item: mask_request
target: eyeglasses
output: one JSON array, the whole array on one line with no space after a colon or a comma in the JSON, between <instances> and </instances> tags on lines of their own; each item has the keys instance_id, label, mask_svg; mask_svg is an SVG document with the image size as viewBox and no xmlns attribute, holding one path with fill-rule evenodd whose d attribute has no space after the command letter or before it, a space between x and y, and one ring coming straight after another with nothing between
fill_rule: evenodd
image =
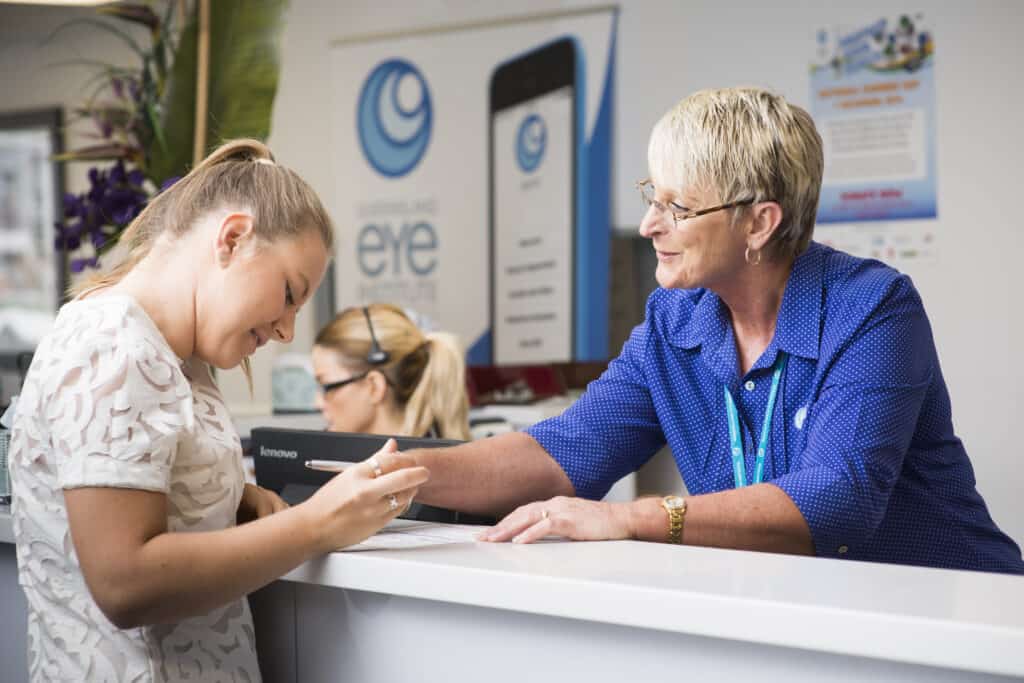
<instances>
[{"instance_id":1,"label":"eyeglasses","mask_svg":"<svg viewBox=\"0 0 1024 683\"><path fill-rule=\"evenodd\" d=\"M367 355L366 362L373 366L383 365L390 360L390 354L382 349L377 339L368 307L363 305L362 311L366 321L371 339L371 347ZM367 371L344 380L320 385L321 391L325 394L362 379L366 377L372 370ZM390 385L391 381L386 374L382 372L385 381Z\"/></svg>"},{"instance_id":2,"label":"eyeglasses","mask_svg":"<svg viewBox=\"0 0 1024 683\"><path fill-rule=\"evenodd\" d=\"M645 209L653 205L660 212L670 212L673 218L674 226L678 226L679 222L714 212L754 203L755 199L750 199L732 202L717 206L698 210L693 210L682 207L672 202L666 204L655 198L655 189L650 179L635 182L635 187L639 190Z\"/></svg>"},{"instance_id":3,"label":"eyeglasses","mask_svg":"<svg viewBox=\"0 0 1024 683\"><path fill-rule=\"evenodd\" d=\"M335 390L354 382L358 381L367 377L370 371L367 371L346 379L320 385L321 392L325 395Z\"/></svg>"}]
</instances>

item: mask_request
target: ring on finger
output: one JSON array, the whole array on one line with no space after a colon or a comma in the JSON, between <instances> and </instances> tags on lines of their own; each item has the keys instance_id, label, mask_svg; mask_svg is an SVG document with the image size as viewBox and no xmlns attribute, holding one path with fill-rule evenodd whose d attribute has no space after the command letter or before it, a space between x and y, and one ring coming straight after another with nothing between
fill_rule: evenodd
<instances>
[{"instance_id":1,"label":"ring on finger","mask_svg":"<svg viewBox=\"0 0 1024 683\"><path fill-rule=\"evenodd\" d=\"M371 456L367 461L372 468L374 477L380 477L383 473L380 463L375 456Z\"/></svg>"},{"instance_id":2,"label":"ring on finger","mask_svg":"<svg viewBox=\"0 0 1024 683\"><path fill-rule=\"evenodd\" d=\"M550 515L549 511L547 509L543 509L541 513L541 517L543 521L544 520L549 519Z\"/></svg>"},{"instance_id":3,"label":"ring on finger","mask_svg":"<svg viewBox=\"0 0 1024 683\"><path fill-rule=\"evenodd\" d=\"M400 506L397 498L394 494L390 494L387 499L388 500L389 510L392 511L397 510Z\"/></svg>"}]
</instances>

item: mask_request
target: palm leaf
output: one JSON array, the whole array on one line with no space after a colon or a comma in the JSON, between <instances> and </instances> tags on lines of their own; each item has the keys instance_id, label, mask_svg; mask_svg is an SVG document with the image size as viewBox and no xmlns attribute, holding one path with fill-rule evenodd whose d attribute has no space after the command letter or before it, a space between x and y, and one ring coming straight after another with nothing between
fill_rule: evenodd
<instances>
[{"instance_id":1,"label":"palm leaf","mask_svg":"<svg viewBox=\"0 0 1024 683\"><path fill-rule=\"evenodd\" d=\"M209 93L206 148L211 149L224 140L239 137L264 139L268 136L280 65L279 46L286 0L215 0L210 7ZM165 149L153 149L148 166L151 177L159 183L170 177L183 175L191 165L194 134L197 26L194 16L181 34L161 105L159 129L165 141Z\"/></svg>"},{"instance_id":2,"label":"palm leaf","mask_svg":"<svg viewBox=\"0 0 1024 683\"><path fill-rule=\"evenodd\" d=\"M101 20L89 18L79 18L67 22L57 27L43 42L45 44L51 43L57 35L70 28L75 26L82 25L94 26L106 31L117 37L133 50L139 57L144 56L145 53L135 40L126 32L115 26Z\"/></svg>"},{"instance_id":3,"label":"palm leaf","mask_svg":"<svg viewBox=\"0 0 1024 683\"><path fill-rule=\"evenodd\" d=\"M54 161L91 161L114 160L129 158L138 152L137 148L119 143L102 143L51 156Z\"/></svg>"},{"instance_id":4,"label":"palm leaf","mask_svg":"<svg viewBox=\"0 0 1024 683\"><path fill-rule=\"evenodd\" d=\"M103 6L96 9L98 13L118 18L126 21L133 22L146 26L152 32L158 31L160 25L160 21L150 6L142 4L132 3L120 3L118 4Z\"/></svg>"}]
</instances>

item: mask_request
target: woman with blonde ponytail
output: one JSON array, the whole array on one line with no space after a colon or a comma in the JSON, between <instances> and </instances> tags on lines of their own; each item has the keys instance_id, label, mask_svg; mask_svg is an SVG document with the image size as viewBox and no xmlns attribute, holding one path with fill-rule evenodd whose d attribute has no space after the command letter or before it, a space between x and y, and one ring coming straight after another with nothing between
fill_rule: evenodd
<instances>
[{"instance_id":1,"label":"woman with blonde ponytail","mask_svg":"<svg viewBox=\"0 0 1024 683\"><path fill-rule=\"evenodd\" d=\"M30 680L259 681L252 620L245 596L316 555L363 540L399 514L429 474L390 443L366 462L335 477L310 499L290 509L277 495L244 482L240 441L209 368L247 367L248 357L269 340L291 342L297 310L313 295L324 274L333 242L332 225L318 197L296 173L276 163L265 145L250 139L224 144L177 183L153 199L123 234L127 255L121 265L78 288L34 354L14 420L10 456L14 495L13 518L20 579L27 602Z\"/></svg>"},{"instance_id":2,"label":"woman with blonde ponytail","mask_svg":"<svg viewBox=\"0 0 1024 683\"><path fill-rule=\"evenodd\" d=\"M405 436L427 436L463 440L469 439L465 365L463 352L454 336L443 332L424 333L400 308L386 303L342 310L317 336L312 355L315 377L322 387L317 402L332 431L359 432Z\"/></svg>"}]
</instances>

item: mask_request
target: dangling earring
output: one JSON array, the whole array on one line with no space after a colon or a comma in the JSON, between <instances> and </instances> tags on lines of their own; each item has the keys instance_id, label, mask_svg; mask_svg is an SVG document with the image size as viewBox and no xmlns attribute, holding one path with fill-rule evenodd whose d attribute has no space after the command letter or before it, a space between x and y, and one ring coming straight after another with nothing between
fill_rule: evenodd
<instances>
[{"instance_id":1,"label":"dangling earring","mask_svg":"<svg viewBox=\"0 0 1024 683\"><path fill-rule=\"evenodd\" d=\"M749 246L745 249L745 261L749 264L755 266L760 265L762 258L760 250L754 250L753 252L756 256L756 261L751 261L751 250Z\"/></svg>"}]
</instances>

